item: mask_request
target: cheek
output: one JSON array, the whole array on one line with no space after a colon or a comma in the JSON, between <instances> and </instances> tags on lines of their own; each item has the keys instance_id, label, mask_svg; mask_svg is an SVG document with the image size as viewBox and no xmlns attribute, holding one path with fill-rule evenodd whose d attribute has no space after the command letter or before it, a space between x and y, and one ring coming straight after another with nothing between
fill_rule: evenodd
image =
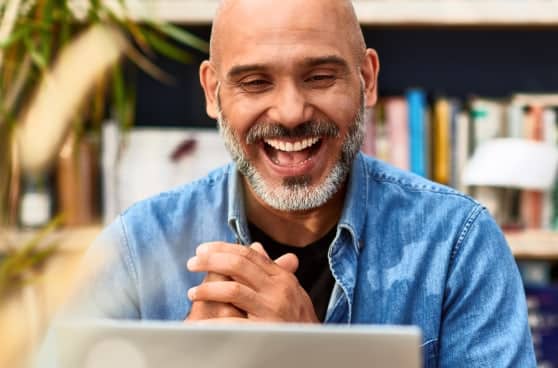
<instances>
[{"instance_id":1,"label":"cheek","mask_svg":"<svg viewBox=\"0 0 558 368\"><path fill-rule=\"evenodd\" d=\"M228 104L223 104L222 109L224 115L228 123L238 136L241 139L245 138L247 133L253 124L261 118L262 114L265 109L261 108L258 108L257 103L251 102L244 99L240 99Z\"/></svg>"},{"instance_id":2,"label":"cheek","mask_svg":"<svg viewBox=\"0 0 558 368\"><path fill-rule=\"evenodd\" d=\"M353 123L360 109L360 104L357 97L346 94L338 93L340 94L334 94L328 98L322 98L314 103L316 110L318 110L320 115L336 124L340 130L340 137L344 137L348 129Z\"/></svg>"}]
</instances>

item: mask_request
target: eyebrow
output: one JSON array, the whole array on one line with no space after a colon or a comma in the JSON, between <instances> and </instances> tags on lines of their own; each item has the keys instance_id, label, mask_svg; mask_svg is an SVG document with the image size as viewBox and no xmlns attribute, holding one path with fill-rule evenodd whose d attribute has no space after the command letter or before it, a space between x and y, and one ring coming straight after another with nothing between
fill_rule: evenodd
<instances>
[{"instance_id":1,"label":"eyebrow","mask_svg":"<svg viewBox=\"0 0 558 368\"><path fill-rule=\"evenodd\" d=\"M228 71L227 75L228 79L234 79L234 78L246 73L250 72L267 70L268 68L269 67L264 64L249 64L245 65L238 65L233 67Z\"/></svg>"},{"instance_id":2,"label":"eyebrow","mask_svg":"<svg viewBox=\"0 0 558 368\"><path fill-rule=\"evenodd\" d=\"M340 67L346 70L349 70L349 66L348 62L344 59L338 56L334 55L328 55L330 56L317 57L313 57L305 58L303 64L308 67L314 67L326 64L332 64Z\"/></svg>"},{"instance_id":3,"label":"eyebrow","mask_svg":"<svg viewBox=\"0 0 558 368\"><path fill-rule=\"evenodd\" d=\"M344 72L349 70L349 66L348 62L344 59L338 56L334 55L327 55L329 56L314 57L310 57L304 58L302 64L306 67L315 67L327 64L332 64L342 68ZM234 66L228 71L227 76L228 79L233 79L241 75L249 72L260 71L264 71L269 70L270 66L266 64L248 64L244 65L240 65Z\"/></svg>"}]
</instances>

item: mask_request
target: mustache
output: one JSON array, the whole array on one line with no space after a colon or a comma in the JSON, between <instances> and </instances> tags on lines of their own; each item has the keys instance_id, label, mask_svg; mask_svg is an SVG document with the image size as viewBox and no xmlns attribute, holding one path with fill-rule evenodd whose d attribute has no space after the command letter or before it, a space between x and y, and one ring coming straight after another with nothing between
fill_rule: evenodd
<instances>
[{"instance_id":1,"label":"mustache","mask_svg":"<svg viewBox=\"0 0 558 368\"><path fill-rule=\"evenodd\" d=\"M339 129L336 124L330 121L309 121L298 125L295 127L290 129L278 123L268 122L264 122L258 123L251 128L248 132L246 139L247 144L254 144L264 139L287 138L297 138L301 139L320 136L325 137L338 137L339 133Z\"/></svg>"}]
</instances>

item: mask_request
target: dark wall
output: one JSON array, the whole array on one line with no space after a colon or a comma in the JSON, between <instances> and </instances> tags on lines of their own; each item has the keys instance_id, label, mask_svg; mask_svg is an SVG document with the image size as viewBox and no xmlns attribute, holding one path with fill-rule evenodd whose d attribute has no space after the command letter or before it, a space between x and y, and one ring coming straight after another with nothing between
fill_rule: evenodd
<instances>
[{"instance_id":1,"label":"dark wall","mask_svg":"<svg viewBox=\"0 0 558 368\"><path fill-rule=\"evenodd\" d=\"M513 29L421 29L365 28L365 37L368 45L378 51L381 63L380 82L380 94L402 94L408 87L421 87L431 92L464 98L473 94L482 96L503 97L515 92L558 92L558 29L546 29L521 30ZM195 53L197 60L196 64L184 65L160 58L156 61L162 68L176 77L175 85L164 85L139 72L137 81L138 93L137 126L201 126L212 127L216 124L206 116L203 95L198 79L198 64L206 55ZM188 29L208 40L210 28L204 27L188 27Z\"/></svg>"},{"instance_id":2,"label":"dark wall","mask_svg":"<svg viewBox=\"0 0 558 368\"><path fill-rule=\"evenodd\" d=\"M431 91L438 91L450 95L463 97L472 94L484 96L506 96L514 92L558 92L558 30L457 30L439 29L405 30L367 30L366 37L368 45L377 49L381 58L380 88L385 93L399 93L409 86L419 86Z\"/></svg>"}]
</instances>

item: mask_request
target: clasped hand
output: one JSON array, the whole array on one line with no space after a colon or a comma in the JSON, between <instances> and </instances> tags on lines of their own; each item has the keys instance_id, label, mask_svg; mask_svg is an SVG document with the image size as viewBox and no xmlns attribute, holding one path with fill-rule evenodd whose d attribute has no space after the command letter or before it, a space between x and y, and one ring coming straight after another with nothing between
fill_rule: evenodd
<instances>
[{"instance_id":1,"label":"clasped hand","mask_svg":"<svg viewBox=\"0 0 558 368\"><path fill-rule=\"evenodd\" d=\"M196 256L190 259L186 265L191 272L207 272L207 276L201 284L188 290L188 296L193 302L192 308L187 320L205 320L218 318L238 322L247 321L319 323L309 296L300 285L294 273L298 266L298 258L293 254L287 254L273 261L258 242L249 247L221 242L201 244L196 251Z\"/></svg>"}]
</instances>

